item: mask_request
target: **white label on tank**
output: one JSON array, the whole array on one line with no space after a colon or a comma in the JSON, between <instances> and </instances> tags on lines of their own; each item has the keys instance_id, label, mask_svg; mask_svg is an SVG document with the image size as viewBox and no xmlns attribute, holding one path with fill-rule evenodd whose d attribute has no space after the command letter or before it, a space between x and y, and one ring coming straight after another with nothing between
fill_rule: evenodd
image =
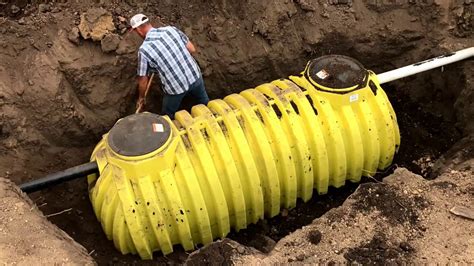
<instances>
[{"instance_id":1,"label":"white label on tank","mask_svg":"<svg viewBox=\"0 0 474 266\"><path fill-rule=\"evenodd\" d=\"M153 125L153 131L156 132L164 132L164 128L162 124L156 123L151 124Z\"/></svg>"},{"instance_id":2,"label":"white label on tank","mask_svg":"<svg viewBox=\"0 0 474 266\"><path fill-rule=\"evenodd\" d=\"M325 79L328 77L329 77L329 73L323 69L323 70L320 71L316 73L317 77L319 77L319 78L324 80Z\"/></svg>"},{"instance_id":3,"label":"white label on tank","mask_svg":"<svg viewBox=\"0 0 474 266\"><path fill-rule=\"evenodd\" d=\"M359 94L354 94L350 96L350 101L351 103L357 101L359 98Z\"/></svg>"}]
</instances>

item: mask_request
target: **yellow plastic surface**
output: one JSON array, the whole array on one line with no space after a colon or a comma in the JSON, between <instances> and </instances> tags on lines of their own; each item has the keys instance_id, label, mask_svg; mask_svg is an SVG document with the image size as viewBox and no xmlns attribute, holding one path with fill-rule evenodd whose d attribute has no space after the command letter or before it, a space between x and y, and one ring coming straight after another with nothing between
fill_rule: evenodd
<instances>
[{"instance_id":1,"label":"yellow plastic surface","mask_svg":"<svg viewBox=\"0 0 474 266\"><path fill-rule=\"evenodd\" d=\"M94 151L90 160L97 160L101 176L88 176L90 196L94 210L107 236L123 254L138 253L142 259L151 259L154 251L160 251L164 254L172 253L174 245L181 244L185 250L193 250L197 244L207 244L218 238L223 238L233 229L238 231L263 218L276 216L281 209L295 207L298 197L307 202L314 193L326 194L329 186L340 187L347 181L358 182L362 176L373 175L379 169L385 169L390 165L400 143L400 139L396 116L385 93L379 85L375 74L370 71L368 77L373 86L343 92L319 90L301 76L293 76L288 80L283 79L219 99L210 101L208 106L198 105L192 108L191 114L185 111L178 112L174 121L165 116L172 128L171 138L162 148L144 156L130 158L115 154L107 144L107 133Z\"/></svg>"}]
</instances>

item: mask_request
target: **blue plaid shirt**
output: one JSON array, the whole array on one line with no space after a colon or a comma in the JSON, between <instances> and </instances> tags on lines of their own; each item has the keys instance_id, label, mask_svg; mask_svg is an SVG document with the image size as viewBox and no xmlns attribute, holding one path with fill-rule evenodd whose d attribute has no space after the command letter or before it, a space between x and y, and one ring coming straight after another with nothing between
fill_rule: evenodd
<instances>
[{"instance_id":1,"label":"blue plaid shirt","mask_svg":"<svg viewBox=\"0 0 474 266\"><path fill-rule=\"evenodd\" d=\"M198 80L201 76L199 67L194 59L185 46L189 41L188 37L181 31L175 27L171 26L154 28L148 32L145 39L138 52L138 76L145 76L152 72L157 72L163 85L163 89L166 94L174 95L186 92L191 84Z\"/></svg>"}]
</instances>

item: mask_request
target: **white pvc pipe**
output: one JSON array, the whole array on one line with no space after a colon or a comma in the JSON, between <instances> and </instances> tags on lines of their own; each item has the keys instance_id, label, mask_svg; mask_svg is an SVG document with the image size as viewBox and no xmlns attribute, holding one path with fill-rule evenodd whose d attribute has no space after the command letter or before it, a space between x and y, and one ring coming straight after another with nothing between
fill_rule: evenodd
<instances>
[{"instance_id":1,"label":"white pvc pipe","mask_svg":"<svg viewBox=\"0 0 474 266\"><path fill-rule=\"evenodd\" d=\"M442 66L455 62L463 60L470 57L474 56L474 47L470 47L456 52L445 55L440 56L420 62L407 66L386 72L379 74L377 74L380 84L386 83L395 80L416 74L425 71Z\"/></svg>"}]
</instances>

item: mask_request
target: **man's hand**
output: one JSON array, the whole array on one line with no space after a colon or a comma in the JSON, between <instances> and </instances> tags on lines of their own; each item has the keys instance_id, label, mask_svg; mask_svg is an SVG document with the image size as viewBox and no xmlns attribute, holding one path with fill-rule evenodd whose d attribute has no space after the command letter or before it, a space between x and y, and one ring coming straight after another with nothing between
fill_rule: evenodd
<instances>
[{"instance_id":1,"label":"man's hand","mask_svg":"<svg viewBox=\"0 0 474 266\"><path fill-rule=\"evenodd\" d=\"M186 45L187 50L191 53L189 54L194 54L196 53L196 49L194 45L190 40Z\"/></svg>"}]
</instances>

